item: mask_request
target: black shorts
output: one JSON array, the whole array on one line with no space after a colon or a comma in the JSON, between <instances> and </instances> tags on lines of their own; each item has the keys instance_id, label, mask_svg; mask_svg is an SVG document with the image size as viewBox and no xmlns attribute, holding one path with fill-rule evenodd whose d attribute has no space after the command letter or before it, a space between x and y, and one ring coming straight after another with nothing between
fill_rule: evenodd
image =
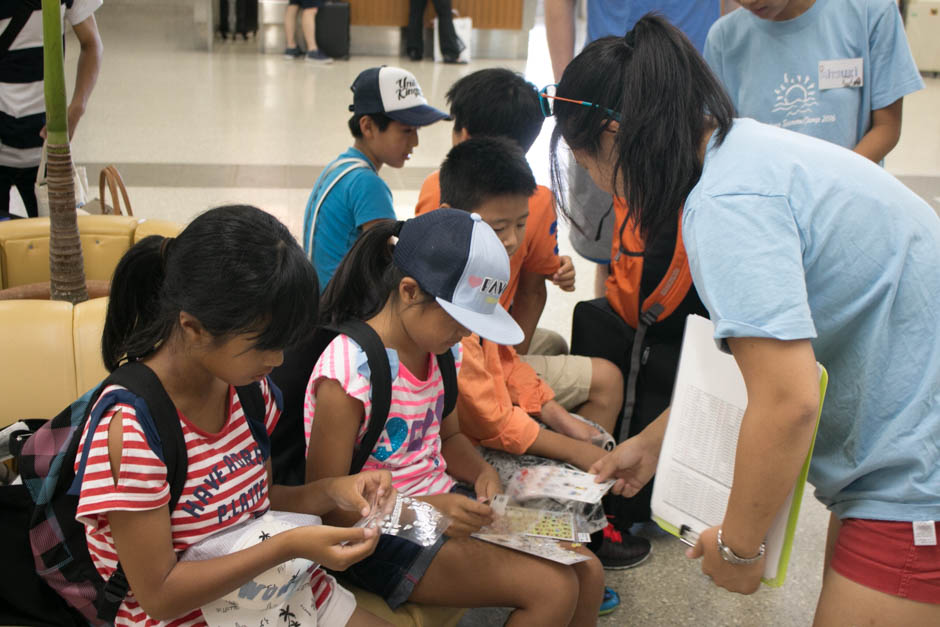
<instances>
[{"instance_id":1,"label":"black shorts","mask_svg":"<svg viewBox=\"0 0 940 627\"><path fill-rule=\"evenodd\" d=\"M323 4L323 0L289 0L289 5L299 5L303 9L308 9L319 8Z\"/></svg>"}]
</instances>

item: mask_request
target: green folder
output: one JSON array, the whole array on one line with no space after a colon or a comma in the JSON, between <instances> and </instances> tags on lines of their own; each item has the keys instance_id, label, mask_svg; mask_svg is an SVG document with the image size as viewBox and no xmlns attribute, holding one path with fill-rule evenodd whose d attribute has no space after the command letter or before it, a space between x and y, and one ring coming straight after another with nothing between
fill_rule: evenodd
<instances>
[{"instance_id":1,"label":"green folder","mask_svg":"<svg viewBox=\"0 0 940 627\"><path fill-rule=\"evenodd\" d=\"M777 565L775 573L771 576L766 570L762 582L769 586L780 587L785 581L804 489L812 456L821 413L828 382L828 374L823 366L819 365L820 404L812 440L789 501L788 513L782 531L782 537L778 552L774 546L773 554L777 557L776 561ZM698 534L682 521L670 521L654 512L652 518L661 528L688 544L694 545ZM680 392L679 388L680 382L679 377L683 372L682 363L687 351L687 342L692 334L689 330L693 328L699 334L698 339L700 343L702 333L707 329L714 329L709 320L696 316L689 316L686 325L686 335L683 342L683 349L673 401ZM654 501L657 501L657 486L664 490L669 488L662 488L658 482L654 488ZM697 349L711 352L700 344ZM713 344L714 353L722 354ZM706 355L705 359L714 358L714 355ZM670 432L667 425L667 438ZM772 553L769 545L768 554Z\"/></svg>"}]
</instances>

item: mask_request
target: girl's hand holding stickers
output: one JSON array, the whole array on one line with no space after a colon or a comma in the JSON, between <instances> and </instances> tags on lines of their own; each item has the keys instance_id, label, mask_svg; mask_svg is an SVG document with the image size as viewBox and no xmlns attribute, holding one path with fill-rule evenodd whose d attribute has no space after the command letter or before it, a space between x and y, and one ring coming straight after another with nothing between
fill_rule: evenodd
<instances>
[{"instance_id":1,"label":"girl's hand holding stickers","mask_svg":"<svg viewBox=\"0 0 940 627\"><path fill-rule=\"evenodd\" d=\"M491 466L487 464L485 468L478 475L474 483L474 490L477 496L477 500L486 504L492 502L493 497L503 493L503 488L497 471Z\"/></svg>"},{"instance_id":2,"label":"girl's hand holding stickers","mask_svg":"<svg viewBox=\"0 0 940 627\"><path fill-rule=\"evenodd\" d=\"M375 528L347 528L322 525L309 525L291 530L282 534L289 543L288 555L294 555L311 560L332 570L342 571L372 554L376 547L380 534Z\"/></svg>"},{"instance_id":3,"label":"girl's hand holding stickers","mask_svg":"<svg viewBox=\"0 0 940 627\"><path fill-rule=\"evenodd\" d=\"M374 506L381 508L387 503L395 501L396 492L391 483L391 474L387 471L364 471L354 475L332 478L326 490L328 494L339 508L349 511L357 511L363 516L369 516Z\"/></svg>"},{"instance_id":4,"label":"girl's hand holding stickers","mask_svg":"<svg viewBox=\"0 0 940 627\"><path fill-rule=\"evenodd\" d=\"M437 495L428 496L421 499L438 509L451 519L451 523L445 534L452 537L468 536L493 522L494 512L490 506L459 494L449 493Z\"/></svg>"}]
</instances>

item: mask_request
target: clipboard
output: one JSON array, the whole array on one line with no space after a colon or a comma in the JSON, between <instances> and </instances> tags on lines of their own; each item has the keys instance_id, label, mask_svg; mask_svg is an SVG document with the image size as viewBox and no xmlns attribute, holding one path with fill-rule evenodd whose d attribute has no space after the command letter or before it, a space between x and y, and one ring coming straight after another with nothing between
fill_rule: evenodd
<instances>
[{"instance_id":1,"label":"clipboard","mask_svg":"<svg viewBox=\"0 0 940 627\"><path fill-rule=\"evenodd\" d=\"M687 319L669 419L657 468L651 504L653 520L663 529L691 546L697 542L700 532L722 522L730 492L738 434L747 399L743 378L732 355L720 351L714 342L714 327L709 319L690 314ZM796 482L770 527L766 540L766 566L762 582L770 587L780 587L785 580L805 484L809 468L828 380L827 370L819 364L820 405L810 446Z\"/></svg>"}]
</instances>

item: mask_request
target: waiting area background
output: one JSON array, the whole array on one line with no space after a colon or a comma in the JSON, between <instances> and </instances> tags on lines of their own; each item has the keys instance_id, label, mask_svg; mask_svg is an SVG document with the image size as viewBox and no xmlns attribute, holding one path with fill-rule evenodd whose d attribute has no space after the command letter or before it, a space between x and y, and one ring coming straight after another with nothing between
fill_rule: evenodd
<instances>
[{"instance_id":1,"label":"waiting area background","mask_svg":"<svg viewBox=\"0 0 940 627\"><path fill-rule=\"evenodd\" d=\"M225 203L251 203L273 213L299 235L308 194L322 167L352 143L347 126L350 83L362 69L380 64L401 65L414 73L432 105L445 108L444 95L454 80L480 68L500 66L520 71L537 86L553 83L539 1L525 59L482 59L460 66L411 61L404 57L358 56L325 67L260 52L252 42L215 42L211 52L197 49L192 0L106 0L96 15L105 49L99 81L72 145L73 156L94 178L102 165L116 163L126 182L136 215L185 222L205 209ZM811 623L819 590L828 513L814 500L811 488L806 492L787 583L780 589L763 589L749 598L716 589L684 555L684 545L647 524L636 532L650 538L654 548L650 559L637 569L607 572L608 585L618 591L623 603L613 614L600 620L601 625L695 625L699 626L750 625L803 626ZM885 167L940 210L940 78L925 75L926 89L905 98L901 141L886 160ZM411 216L422 180L435 170L451 145L451 123L443 122L419 131L420 143L404 169L383 168L380 173L392 189L397 213L403 218ZM574 294L551 288L541 324L569 336L571 311L577 301L592 298L593 266L571 252L564 224L559 237L562 253L574 257L579 279ZM552 125L549 119L528 157L539 183L548 185L548 140ZM499 611L472 611L461 621L464 626L502 624ZM66 76L72 81L79 46L70 31L66 41Z\"/></svg>"}]
</instances>

